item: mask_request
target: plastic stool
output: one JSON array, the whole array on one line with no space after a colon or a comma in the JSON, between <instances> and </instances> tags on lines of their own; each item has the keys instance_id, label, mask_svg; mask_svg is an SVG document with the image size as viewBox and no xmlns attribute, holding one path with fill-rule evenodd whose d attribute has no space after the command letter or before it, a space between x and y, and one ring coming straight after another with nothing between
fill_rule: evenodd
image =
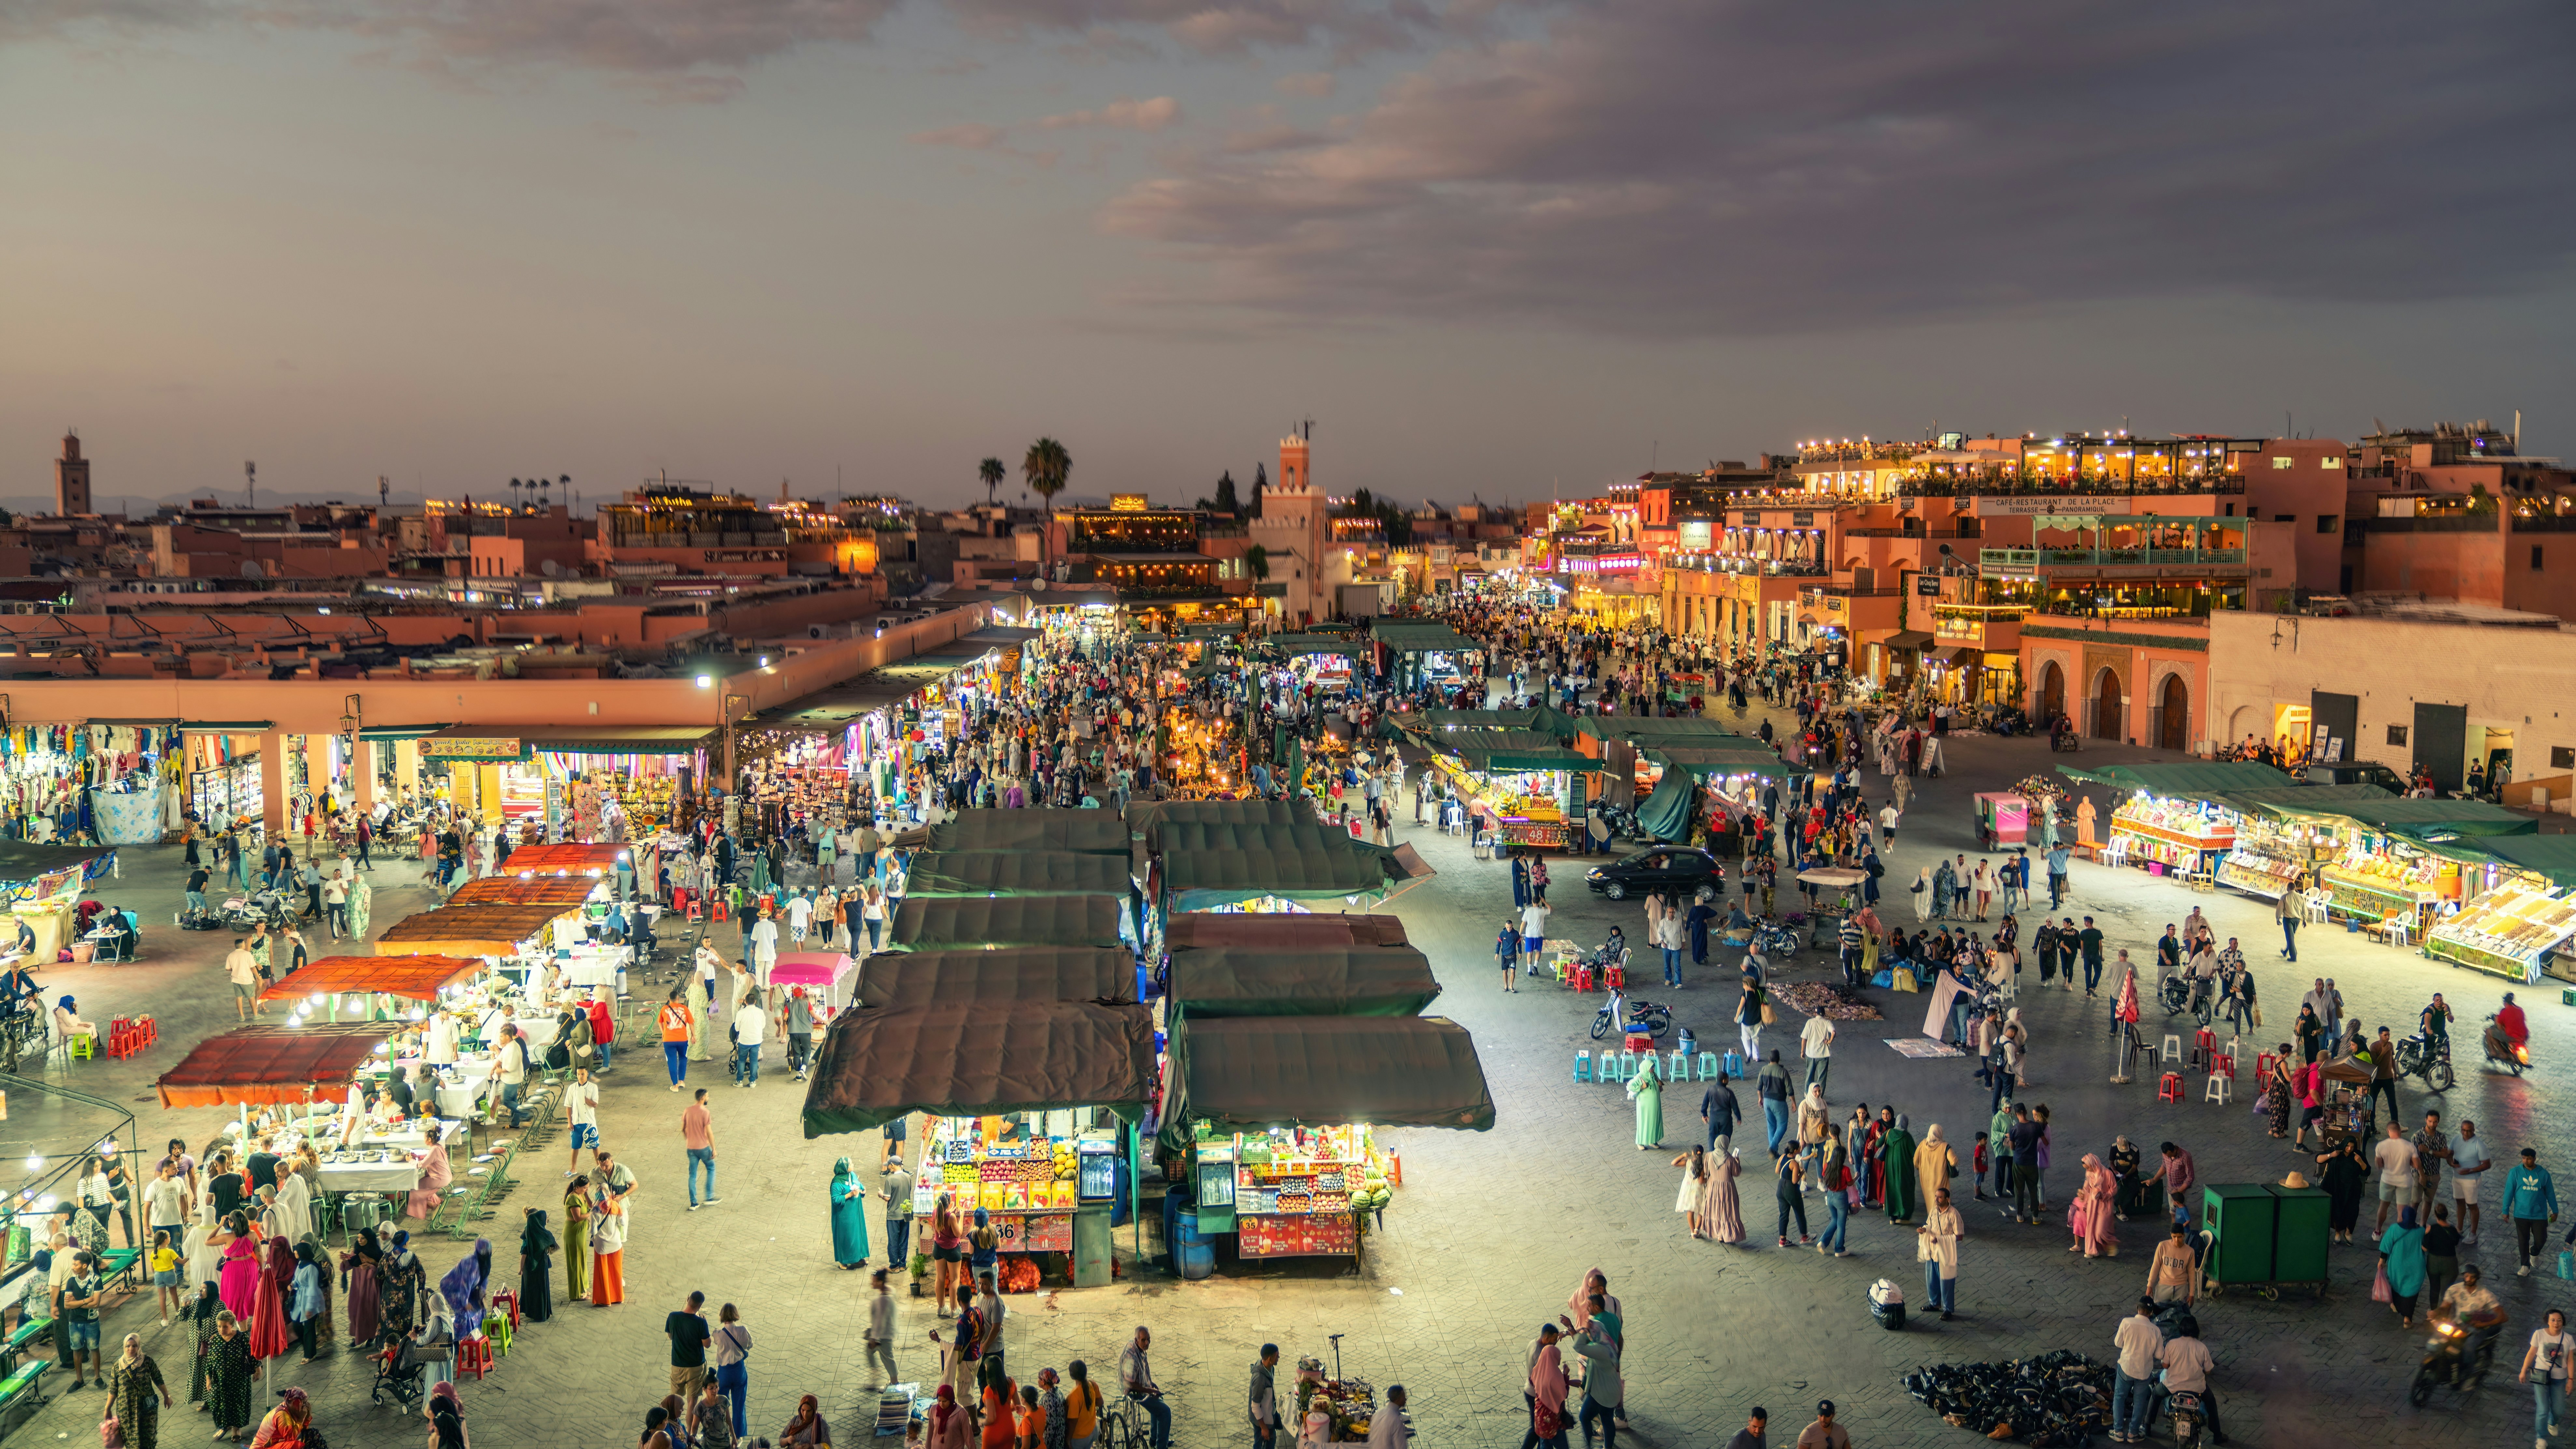
<instances>
[{"instance_id":1,"label":"plastic stool","mask_svg":"<svg viewBox=\"0 0 2576 1449\"><path fill-rule=\"evenodd\" d=\"M1638 1074L1640 1065L1637 1054L1633 1051L1622 1051L1620 1058L1620 1081L1634 1080Z\"/></svg>"},{"instance_id":2,"label":"plastic stool","mask_svg":"<svg viewBox=\"0 0 2576 1449\"><path fill-rule=\"evenodd\" d=\"M2233 1082L2231 1077L2213 1074L2208 1077L2203 1101L2224 1104L2232 1101L2232 1090Z\"/></svg>"},{"instance_id":3,"label":"plastic stool","mask_svg":"<svg viewBox=\"0 0 2576 1449\"><path fill-rule=\"evenodd\" d=\"M77 1059L95 1059L97 1044L94 1032L82 1032L70 1038L67 1044L67 1053L69 1057Z\"/></svg>"},{"instance_id":4,"label":"plastic stool","mask_svg":"<svg viewBox=\"0 0 2576 1449\"><path fill-rule=\"evenodd\" d=\"M1598 1080L1605 1083L1616 1082L1621 1080L1619 1059L1606 1048L1600 1055L1597 1065Z\"/></svg>"},{"instance_id":5,"label":"plastic stool","mask_svg":"<svg viewBox=\"0 0 2576 1449\"><path fill-rule=\"evenodd\" d=\"M1572 1070L1572 1081L1579 1083L1594 1081L1592 1056L1588 1049L1578 1050L1574 1060Z\"/></svg>"},{"instance_id":6,"label":"plastic stool","mask_svg":"<svg viewBox=\"0 0 2576 1449\"><path fill-rule=\"evenodd\" d=\"M2258 1081L2270 1081L2273 1065L2279 1058L2268 1052L2257 1054L2255 1072Z\"/></svg>"},{"instance_id":7,"label":"plastic stool","mask_svg":"<svg viewBox=\"0 0 2576 1449\"><path fill-rule=\"evenodd\" d=\"M2213 1074L2223 1076L2231 1080L2235 1077L2237 1058L2233 1053L2221 1053L2213 1059L2211 1070Z\"/></svg>"},{"instance_id":8,"label":"plastic stool","mask_svg":"<svg viewBox=\"0 0 2576 1449\"><path fill-rule=\"evenodd\" d=\"M1723 1075L1731 1079L1742 1080L1745 1075L1745 1060L1740 1051L1731 1050L1724 1054L1722 1065Z\"/></svg>"},{"instance_id":9,"label":"plastic stool","mask_svg":"<svg viewBox=\"0 0 2576 1449\"><path fill-rule=\"evenodd\" d=\"M455 1370L459 1375L471 1372L477 1380L482 1379L491 1366L493 1357L489 1340L479 1333L458 1341L455 1346Z\"/></svg>"},{"instance_id":10,"label":"plastic stool","mask_svg":"<svg viewBox=\"0 0 2576 1449\"><path fill-rule=\"evenodd\" d=\"M2193 1054L2197 1059L2205 1062L2215 1055L2217 1050L2217 1039L2213 1030L2204 1028L2197 1031L2194 1037Z\"/></svg>"},{"instance_id":11,"label":"plastic stool","mask_svg":"<svg viewBox=\"0 0 2576 1449\"><path fill-rule=\"evenodd\" d=\"M722 922L730 919L728 906L725 898L719 897L714 900L712 910L712 920Z\"/></svg>"},{"instance_id":12,"label":"plastic stool","mask_svg":"<svg viewBox=\"0 0 2576 1449\"><path fill-rule=\"evenodd\" d=\"M2161 1062L2167 1064L2179 1064L2183 1058L2181 1039L2178 1034L2167 1033L2163 1036L2160 1057Z\"/></svg>"},{"instance_id":13,"label":"plastic stool","mask_svg":"<svg viewBox=\"0 0 2576 1449\"><path fill-rule=\"evenodd\" d=\"M1666 1077L1668 1081L1685 1082L1691 1080L1691 1062L1690 1053L1677 1050L1671 1053L1667 1064Z\"/></svg>"},{"instance_id":14,"label":"plastic stool","mask_svg":"<svg viewBox=\"0 0 2576 1449\"><path fill-rule=\"evenodd\" d=\"M1700 1080L1714 1080L1720 1073L1720 1059L1716 1053L1704 1053L1698 1056L1697 1075Z\"/></svg>"},{"instance_id":15,"label":"plastic stool","mask_svg":"<svg viewBox=\"0 0 2576 1449\"><path fill-rule=\"evenodd\" d=\"M1611 964L1605 968L1603 974L1606 986L1612 990L1624 990L1627 984L1624 964Z\"/></svg>"},{"instance_id":16,"label":"plastic stool","mask_svg":"<svg viewBox=\"0 0 2576 1449\"><path fill-rule=\"evenodd\" d=\"M1593 967L1587 964L1577 966L1575 970L1574 983L1577 990L1588 992L1595 989L1595 975Z\"/></svg>"},{"instance_id":17,"label":"plastic stool","mask_svg":"<svg viewBox=\"0 0 2576 1449\"><path fill-rule=\"evenodd\" d=\"M2166 1072L2161 1078L2158 1091L2159 1102L2181 1103L2184 1099L2184 1084L2181 1074L2174 1072Z\"/></svg>"}]
</instances>

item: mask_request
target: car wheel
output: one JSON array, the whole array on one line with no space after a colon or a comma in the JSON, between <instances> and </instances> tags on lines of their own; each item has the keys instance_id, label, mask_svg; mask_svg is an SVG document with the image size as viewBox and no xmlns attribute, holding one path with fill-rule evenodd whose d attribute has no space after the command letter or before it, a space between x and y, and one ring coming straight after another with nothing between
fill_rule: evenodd
<instances>
[{"instance_id":1,"label":"car wheel","mask_svg":"<svg viewBox=\"0 0 2576 1449\"><path fill-rule=\"evenodd\" d=\"M1623 900L1627 894L1625 884L1621 882L1614 881L1604 884L1603 893L1609 900Z\"/></svg>"}]
</instances>

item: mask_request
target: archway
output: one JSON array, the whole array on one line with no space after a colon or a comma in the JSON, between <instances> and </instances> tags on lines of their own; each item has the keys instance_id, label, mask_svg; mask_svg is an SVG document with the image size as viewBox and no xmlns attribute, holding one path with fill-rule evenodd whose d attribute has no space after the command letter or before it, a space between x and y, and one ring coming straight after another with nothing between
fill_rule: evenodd
<instances>
[{"instance_id":1,"label":"archway","mask_svg":"<svg viewBox=\"0 0 2576 1449\"><path fill-rule=\"evenodd\" d=\"M2041 680L2040 717L2043 722L2053 721L2066 713L2066 680L2064 672L2058 663L2051 661L2044 666Z\"/></svg>"},{"instance_id":2,"label":"archway","mask_svg":"<svg viewBox=\"0 0 2576 1449\"><path fill-rule=\"evenodd\" d=\"M2099 674L2094 692L2093 736L2100 739L2117 741L2123 738L2123 693L2119 676L2115 670L2105 667Z\"/></svg>"},{"instance_id":3,"label":"archway","mask_svg":"<svg viewBox=\"0 0 2576 1449\"><path fill-rule=\"evenodd\" d=\"M2159 747L2169 750L2182 751L2189 749L2188 728L2188 691L2183 677L2179 672L2167 675L2162 686L2159 708Z\"/></svg>"}]
</instances>

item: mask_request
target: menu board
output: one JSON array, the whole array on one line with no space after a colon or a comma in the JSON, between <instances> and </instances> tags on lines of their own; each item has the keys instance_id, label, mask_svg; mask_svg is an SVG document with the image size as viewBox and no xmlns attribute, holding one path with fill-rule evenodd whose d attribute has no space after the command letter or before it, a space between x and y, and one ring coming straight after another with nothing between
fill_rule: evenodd
<instances>
[{"instance_id":1,"label":"menu board","mask_svg":"<svg viewBox=\"0 0 2576 1449\"><path fill-rule=\"evenodd\" d=\"M2528 984L2537 983L2545 955L2576 934L2576 904L2539 881L2523 879L2494 889L2434 928L2425 942L2430 956Z\"/></svg>"}]
</instances>

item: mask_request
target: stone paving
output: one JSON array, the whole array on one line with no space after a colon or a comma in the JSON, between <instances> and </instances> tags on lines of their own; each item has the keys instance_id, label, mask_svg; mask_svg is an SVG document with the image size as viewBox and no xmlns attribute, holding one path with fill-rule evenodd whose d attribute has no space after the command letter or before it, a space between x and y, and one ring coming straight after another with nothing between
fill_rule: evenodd
<instances>
[{"instance_id":1,"label":"stone paving","mask_svg":"<svg viewBox=\"0 0 2576 1449\"><path fill-rule=\"evenodd\" d=\"M2066 1345L2107 1357L2110 1331L2141 1287L2152 1225L2127 1226L2117 1261L2070 1258L2061 1214L2081 1157L2121 1131L2150 1146L2170 1136L2194 1150L2204 1182L2276 1181L2299 1160L2240 1105L2158 1105L2151 1084L2106 1085L2105 1004L2028 991L2022 1003L2037 1042L2025 1100L2050 1104L2056 1124L2049 1227L2019 1228L1972 1202L1958 1321L1885 1334L1867 1316L1866 1286L1884 1275L1920 1298L1911 1234L1856 1214L1850 1260L1775 1251L1758 1141L1746 1176L1748 1247L1692 1243L1674 1212L1671 1155L1637 1152L1620 1090L1567 1080L1597 999L1542 986L1511 997L1496 992L1488 945L1509 900L1505 873L1427 828L1399 827L1442 873L1393 904L1444 979L1438 1010L1473 1029L1499 1111L1492 1133L1395 1133L1407 1181L1357 1272L1331 1259L1220 1266L1216 1278L1192 1284L1126 1260L1117 1286L1018 1299L1006 1342L1015 1374L1083 1357L1105 1378L1135 1324L1154 1328L1156 1370L1176 1406L1176 1442L1197 1447L1241 1437L1245 1369L1261 1341L1329 1359L1336 1332L1347 1372L1407 1387L1426 1443L1516 1445L1520 1348L1593 1265L1605 1270L1627 1307L1632 1435L1651 1445L1717 1444L1756 1402L1774 1412L1774 1444L1791 1442L1820 1397L1833 1397L1860 1445L1971 1443L1903 1395L1896 1376L1919 1363L2004 1358ZM622 1308L577 1307L523 1335L490 1379L464 1388L478 1446L629 1442L667 1383L660 1320L692 1287L739 1305L756 1341L751 1374L754 1432L774 1433L803 1391L820 1393L843 1443L865 1437L864 1278L829 1264L824 1184L835 1156L877 1161L876 1137L801 1139L798 1088L781 1073L754 1091L715 1090L724 1203L686 1212L676 1113L658 1062L634 1052L609 1076L601 1113L607 1142L643 1176ZM2402 1397L2420 1341L2368 1300L2369 1253L2340 1248L2326 1302L2228 1297L2202 1311L2230 1429L2241 1443L2513 1443L2528 1420L2528 1396L2507 1381L2419 1414ZM2078 864L2072 905L2136 953L2195 903L2245 943L2275 1025L2313 974L2332 974L2366 1022L2402 1027L2437 988L2458 1004L2464 1040L2495 1000L2494 982L2333 930L2308 930L2299 968L2277 964L2267 904ZM135 1062L74 1063L65 1080L136 1106L144 1141L206 1137L219 1115L147 1106L149 1081L199 1037L232 1024L216 960L229 938L152 929L143 965L49 972L47 994L75 990L92 1018L149 1006L164 1022L164 1042ZM1839 1118L1857 1101L1886 1102L1965 1141L1988 1112L1965 1061L1908 1061L1872 1039L1911 1034L1923 997L1876 993L1897 1019L1843 1027L1830 1094ZM2437 1106L2474 1116L2501 1153L2530 1142L2551 1162L2571 1160L2564 1116L2542 1112L2542 1083L2576 1050L2576 1029L2551 990L2526 994L2543 1073L2523 1082L2471 1068ZM1923 783L1888 869L1901 882L1940 851L1974 850L1968 795L2054 764L2043 742L1964 737L1951 742L1952 775ZM382 1442L394 1413L367 1406L368 1366L343 1352L312 1368L278 1364L279 1381L308 1386L334 1443ZM2498 1272L2517 1338L2567 1294L2554 1277L2513 1280L2508 1235L2492 1224L2471 1258ZM1556 933L1592 943L1615 921L1637 930L1638 906L1590 899L1570 858L1555 869ZM523 1158L523 1184L486 1229L507 1282L521 1210L553 1204L561 1161ZM1677 1018L1722 1048L1733 971L1713 962L1673 996ZM104 898L176 902L177 850L134 851ZM28 1439L87 1438L100 1410L84 1392L56 1400L17 1433ZM180 1329L155 1330L147 1299L112 1315L108 1340L137 1329L173 1373L186 1352ZM905 1299L898 1356L908 1374L934 1369L923 1306ZM1667 1093L1668 1147L1690 1141L1696 1091ZM417 887L379 890L378 927L429 903ZM435 1275L472 1246L439 1238L423 1246ZM168 1425L176 1443L202 1423L183 1407ZM1803 952L1793 980L1825 975L1826 962ZM1787 1012L1770 1039L1788 1047L1799 1018ZM378 876L417 878L408 861Z\"/></svg>"}]
</instances>

